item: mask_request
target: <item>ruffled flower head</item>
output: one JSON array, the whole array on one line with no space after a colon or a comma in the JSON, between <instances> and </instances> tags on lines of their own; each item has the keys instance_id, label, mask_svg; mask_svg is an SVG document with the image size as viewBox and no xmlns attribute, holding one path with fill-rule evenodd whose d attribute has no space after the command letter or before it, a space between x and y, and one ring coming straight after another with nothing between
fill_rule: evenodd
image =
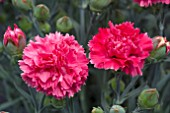
<instances>
[{"instance_id":1,"label":"ruffled flower head","mask_svg":"<svg viewBox=\"0 0 170 113\"><path fill-rule=\"evenodd\" d=\"M145 59L149 56L150 50L151 52L153 48L153 44L152 41L148 36L146 33L140 33L139 29L133 27L133 23L129 22L125 22L121 24L117 25L113 25L111 21L109 24L110 28L100 28L98 33L97 34L93 36L93 39L89 41L89 45L90 51L89 56L91 60L90 61L96 68L103 69L112 69L116 71L119 70L119 69L127 74L129 74L132 76L142 75L142 73L141 69L143 68Z\"/></svg>"},{"instance_id":2,"label":"ruffled flower head","mask_svg":"<svg viewBox=\"0 0 170 113\"><path fill-rule=\"evenodd\" d=\"M72 97L75 93L79 91L82 85L85 84L85 80L87 79L88 73L88 67L87 65L89 61L88 60L84 51L83 47L79 45L77 41L73 38L75 37L67 34L65 36L57 32L55 34L51 33L44 38L42 38L38 36L35 37L35 41L30 41L30 42L24 50L23 53L23 60L19 61L20 68L23 72L21 75L23 80L30 86L37 89L37 91L40 91L45 93L48 95L54 96L55 98L59 99L69 96L67 97Z\"/></svg>"}]
</instances>

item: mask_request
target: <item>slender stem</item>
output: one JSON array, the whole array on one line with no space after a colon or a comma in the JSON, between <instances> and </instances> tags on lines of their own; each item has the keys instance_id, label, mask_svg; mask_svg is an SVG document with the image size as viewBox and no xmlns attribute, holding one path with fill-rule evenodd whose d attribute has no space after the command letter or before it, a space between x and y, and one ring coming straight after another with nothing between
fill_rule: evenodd
<instances>
[{"instance_id":1,"label":"slender stem","mask_svg":"<svg viewBox=\"0 0 170 113\"><path fill-rule=\"evenodd\" d=\"M74 104L74 98L69 98L72 100L70 102L72 113L75 113Z\"/></svg>"},{"instance_id":2,"label":"slender stem","mask_svg":"<svg viewBox=\"0 0 170 113\"><path fill-rule=\"evenodd\" d=\"M5 52L3 52L3 54L6 58L11 59L10 55Z\"/></svg>"},{"instance_id":3,"label":"slender stem","mask_svg":"<svg viewBox=\"0 0 170 113\"><path fill-rule=\"evenodd\" d=\"M51 11L51 15L50 20L53 20L55 17L57 13L58 3L57 2L59 1L53 0L53 1L52 5L53 3L52 8L55 9Z\"/></svg>"},{"instance_id":4,"label":"slender stem","mask_svg":"<svg viewBox=\"0 0 170 113\"><path fill-rule=\"evenodd\" d=\"M84 44L85 42L85 36L86 38L85 33L85 12L83 7L81 7L80 8L80 44ZM81 0L81 6L83 5L84 0Z\"/></svg>"},{"instance_id":5,"label":"slender stem","mask_svg":"<svg viewBox=\"0 0 170 113\"><path fill-rule=\"evenodd\" d=\"M87 113L87 107L88 109L86 98L86 91L85 87L82 87L82 89L80 93L80 94L79 98L80 96L80 101L83 113Z\"/></svg>"},{"instance_id":6,"label":"slender stem","mask_svg":"<svg viewBox=\"0 0 170 113\"><path fill-rule=\"evenodd\" d=\"M42 113L43 111L44 110L48 107L52 105L50 104L48 105L43 107L36 113Z\"/></svg>"},{"instance_id":7,"label":"slender stem","mask_svg":"<svg viewBox=\"0 0 170 113\"><path fill-rule=\"evenodd\" d=\"M86 45L88 43L91 31L93 27L94 23L94 22L96 19L96 15L97 14L93 13L92 14L90 17L90 21L89 26L87 30L87 37L85 43Z\"/></svg>"},{"instance_id":8,"label":"slender stem","mask_svg":"<svg viewBox=\"0 0 170 113\"><path fill-rule=\"evenodd\" d=\"M120 83L121 75L116 75L116 90L117 98L116 103L119 104L120 98Z\"/></svg>"},{"instance_id":9,"label":"slender stem","mask_svg":"<svg viewBox=\"0 0 170 113\"><path fill-rule=\"evenodd\" d=\"M160 33L161 36L164 36L164 8L165 8L164 4L161 5L160 14L160 21L159 25Z\"/></svg>"},{"instance_id":10,"label":"slender stem","mask_svg":"<svg viewBox=\"0 0 170 113\"><path fill-rule=\"evenodd\" d=\"M12 99L9 93L10 93L9 90L9 86L7 85L7 81L5 80L1 81L3 82L5 93L6 96L8 101L12 101Z\"/></svg>"},{"instance_id":11,"label":"slender stem","mask_svg":"<svg viewBox=\"0 0 170 113\"><path fill-rule=\"evenodd\" d=\"M103 88L107 87L105 86L106 84L107 77L106 79L107 75L107 71L104 71L103 78Z\"/></svg>"},{"instance_id":12,"label":"slender stem","mask_svg":"<svg viewBox=\"0 0 170 113\"><path fill-rule=\"evenodd\" d=\"M25 111L28 111L25 113L31 113L31 110L29 106L27 101L22 101L23 105L24 105Z\"/></svg>"},{"instance_id":13,"label":"slender stem","mask_svg":"<svg viewBox=\"0 0 170 113\"><path fill-rule=\"evenodd\" d=\"M44 36L40 29L39 28L38 24L35 17L33 16L33 12L31 10L29 13L30 19L31 19L36 30L40 36ZM36 0L33 0L32 4L33 8L33 10L34 10L36 6L35 7Z\"/></svg>"},{"instance_id":14,"label":"slender stem","mask_svg":"<svg viewBox=\"0 0 170 113\"><path fill-rule=\"evenodd\" d=\"M131 112L133 113L140 113L141 110L140 107L138 107L133 111Z\"/></svg>"},{"instance_id":15,"label":"slender stem","mask_svg":"<svg viewBox=\"0 0 170 113\"><path fill-rule=\"evenodd\" d=\"M44 99L45 99L45 96L46 95L42 94L40 99L39 102L38 109L41 109L42 108Z\"/></svg>"},{"instance_id":16,"label":"slender stem","mask_svg":"<svg viewBox=\"0 0 170 113\"><path fill-rule=\"evenodd\" d=\"M35 109L34 108L35 112L36 113L38 113L38 104L37 104L35 96L31 88L28 87L28 89L31 95L31 100L34 105L33 105Z\"/></svg>"},{"instance_id":17,"label":"slender stem","mask_svg":"<svg viewBox=\"0 0 170 113\"><path fill-rule=\"evenodd\" d=\"M68 98L66 98L67 108L67 112L69 113L73 113L72 110L71 100Z\"/></svg>"},{"instance_id":18,"label":"slender stem","mask_svg":"<svg viewBox=\"0 0 170 113\"><path fill-rule=\"evenodd\" d=\"M131 81L125 89L122 95L121 94L121 98L124 98L134 86L136 82L140 77L141 76L139 76L132 78L132 80Z\"/></svg>"},{"instance_id":19,"label":"slender stem","mask_svg":"<svg viewBox=\"0 0 170 113\"><path fill-rule=\"evenodd\" d=\"M30 10L30 17L32 21L35 28L39 35L43 37L44 36L40 29L39 28L38 24L34 16L33 15L33 14Z\"/></svg>"},{"instance_id":20,"label":"slender stem","mask_svg":"<svg viewBox=\"0 0 170 113\"><path fill-rule=\"evenodd\" d=\"M68 16L72 18L73 18L73 9L72 5L69 5L68 10L67 8ZM75 1L73 0L68 0L67 3L68 4L70 4Z\"/></svg>"},{"instance_id":21,"label":"slender stem","mask_svg":"<svg viewBox=\"0 0 170 113\"><path fill-rule=\"evenodd\" d=\"M101 104L104 110L104 111L108 111L108 109L107 106L108 108L106 100L104 96L106 87L107 83L106 85L107 79L107 75L108 77L107 72L105 69L103 76L101 77L103 77L101 83L102 81L101 92Z\"/></svg>"}]
</instances>

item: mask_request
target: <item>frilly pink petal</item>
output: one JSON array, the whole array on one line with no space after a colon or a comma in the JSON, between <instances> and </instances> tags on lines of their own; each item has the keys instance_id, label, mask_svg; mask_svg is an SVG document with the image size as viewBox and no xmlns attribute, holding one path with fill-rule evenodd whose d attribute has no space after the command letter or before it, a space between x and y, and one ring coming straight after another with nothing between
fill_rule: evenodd
<instances>
[{"instance_id":1,"label":"frilly pink petal","mask_svg":"<svg viewBox=\"0 0 170 113\"><path fill-rule=\"evenodd\" d=\"M119 69L127 74L129 74L132 76L142 75L142 73L141 69L142 69L144 64L144 60L150 55L149 53L151 52L153 48L153 44L151 38L145 33L140 33L140 29L136 28L133 28L134 24L130 22L125 22L121 24L115 25L110 21L109 20L109 24L110 28L99 28L99 32L95 35L93 36L92 40L90 40L88 44L90 51L89 56L91 60L90 61L90 62L95 65L93 66L100 69L112 69L116 71L119 70Z\"/></svg>"},{"instance_id":2,"label":"frilly pink petal","mask_svg":"<svg viewBox=\"0 0 170 113\"><path fill-rule=\"evenodd\" d=\"M69 36L71 35L67 34L65 36L58 32L54 33L51 33L43 38L39 37L41 36L37 36L33 39L36 41L30 41L30 42L24 50L23 53L22 60L19 61L20 68L23 72L21 76L22 76L23 80L30 86L37 89L37 91L40 91L45 93L48 95L54 96L55 98L60 99L73 96L75 93L79 91L82 85L84 85L88 75L88 68L87 63L88 65L89 61L86 57L86 55L82 46L78 44L78 43L74 38L74 36Z\"/></svg>"},{"instance_id":3,"label":"frilly pink petal","mask_svg":"<svg viewBox=\"0 0 170 113\"><path fill-rule=\"evenodd\" d=\"M152 4L162 3L163 5L163 3L168 4L170 4L170 0L134 0L134 2L138 3L141 7L145 7L152 6Z\"/></svg>"}]
</instances>

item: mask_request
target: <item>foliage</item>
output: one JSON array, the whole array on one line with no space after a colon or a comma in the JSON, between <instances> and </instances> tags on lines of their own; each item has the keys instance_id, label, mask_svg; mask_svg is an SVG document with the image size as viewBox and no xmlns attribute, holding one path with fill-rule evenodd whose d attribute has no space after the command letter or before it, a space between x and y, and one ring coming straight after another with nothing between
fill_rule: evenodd
<instances>
[{"instance_id":1,"label":"foliage","mask_svg":"<svg viewBox=\"0 0 170 113\"><path fill-rule=\"evenodd\" d=\"M144 75L132 78L124 73L119 72L115 72L112 70L101 70L97 69L91 64L89 64L89 75L85 86L82 87L80 92L70 99L66 98L60 101L55 101L52 97L48 97L42 93L36 92L36 90L29 87L23 82L20 75L21 71L18 67L17 61L22 58L15 54L9 55L2 44L5 31L9 25L12 26L15 22L26 33L27 39L27 43L37 35L43 36L47 33L54 32L59 29L58 21L66 22L61 20L62 17L69 17L69 24L64 23L64 27L68 28L67 25L72 25L65 31L75 36L77 41L84 47L87 53L89 53L88 46L87 47L88 42L97 31L99 27L107 27L108 20L110 20L114 23L121 23L125 21L131 21L135 23L135 26L140 28L142 32L147 32L150 37L154 37L159 35L164 36L170 41L170 31L169 33L170 25L170 5L157 4L147 8L143 8L134 3L132 0L114 0L110 3L105 3L106 6L102 7L97 11L91 10L92 8L90 0L33 0L33 6L21 7L14 5L11 0L7 0L3 3L0 3L0 76L0 111L7 111L11 113L44 113L48 112L53 113L90 113L93 107L99 106L107 113L108 113L112 105L117 104L123 106L127 113L170 113L170 81L170 56L168 55L160 60L158 61L155 59L147 61L143 70ZM159 103L152 109L138 109L137 98L142 90L146 88L156 88L160 94ZM49 9L47 16L42 19L37 19L34 10L35 6L40 4L45 4ZM45 16L43 15L38 15L38 17ZM25 17L25 20L21 19Z\"/></svg>"}]
</instances>

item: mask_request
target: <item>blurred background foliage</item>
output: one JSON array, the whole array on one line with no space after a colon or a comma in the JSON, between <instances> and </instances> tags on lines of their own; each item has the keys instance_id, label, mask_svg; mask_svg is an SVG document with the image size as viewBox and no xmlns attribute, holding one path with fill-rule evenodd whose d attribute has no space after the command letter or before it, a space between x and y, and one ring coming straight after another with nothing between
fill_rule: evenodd
<instances>
[{"instance_id":1,"label":"blurred background foliage","mask_svg":"<svg viewBox=\"0 0 170 113\"><path fill-rule=\"evenodd\" d=\"M13 5L11 0L5 0L5 2L0 4L0 87L0 111L3 110L12 113L33 113L35 109L41 109L43 113L64 113L62 112L68 113L69 109L75 108L75 113L90 113L93 107L101 106L105 111L107 113L112 104L121 104L126 109L127 113L131 113L137 106L137 97L142 90L148 87L157 89L160 95L159 104L153 109L142 111L148 113L170 113L170 57L168 56L160 61L156 61L152 63L147 63L144 69L144 76L133 78L124 74L118 77L119 73L115 74L112 70L106 71L97 69L93 67L93 65L89 64L89 76L86 82L86 84L79 93L74 96L73 105L65 100L58 101L47 97L40 93L37 93L34 89L28 88L26 84L21 79L20 74L21 72L18 67L17 62L18 57L15 55L10 55L4 50L3 41L3 35L8 25L13 26L14 22L26 33L27 41L34 38L35 35L39 35L43 36L47 33L56 31L67 32L74 35L80 44L82 44L88 53L87 43L97 31L99 27L107 27L108 22L110 19L114 23L120 23L126 21L132 21L136 27L140 28L142 32L147 32L150 37L154 37L160 35L165 36L170 41L170 6L159 4L146 8L141 8L131 0L112 0L111 3L97 11L91 8L90 3L91 0L33 0L34 5L43 4L49 8L49 15L48 19L41 19L36 18L37 14L31 9L23 11L27 7L18 8ZM61 18L67 21L69 23L61 25L70 29L64 29L60 28ZM116 84L119 79L120 86L117 86ZM119 94L115 93L120 88ZM120 98L116 102L114 98ZM45 17L45 15L41 15L39 16ZM72 108L68 108L69 104ZM52 102L52 105L47 104Z\"/></svg>"}]
</instances>

